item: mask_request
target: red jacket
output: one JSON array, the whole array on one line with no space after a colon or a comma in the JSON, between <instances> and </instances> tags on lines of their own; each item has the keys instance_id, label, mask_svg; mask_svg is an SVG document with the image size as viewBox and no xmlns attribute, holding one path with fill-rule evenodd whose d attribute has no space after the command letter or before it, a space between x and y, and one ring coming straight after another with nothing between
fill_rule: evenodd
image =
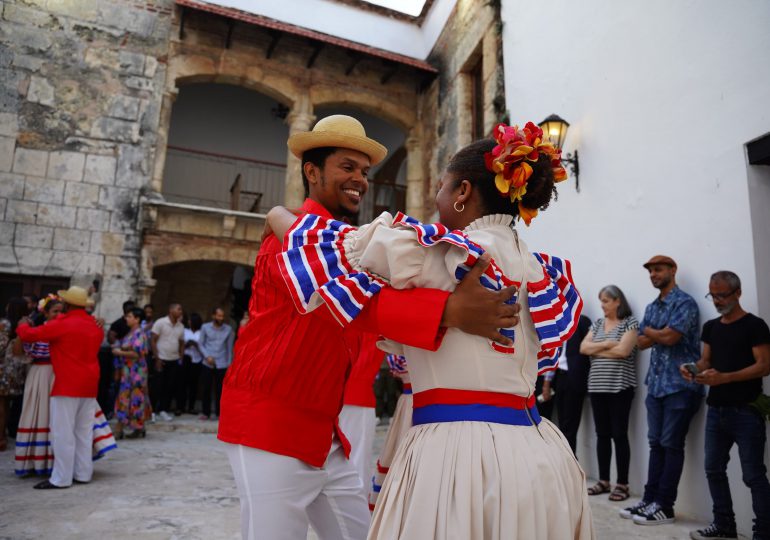
<instances>
[{"instance_id":1,"label":"red jacket","mask_svg":"<svg viewBox=\"0 0 770 540\"><path fill-rule=\"evenodd\" d=\"M337 418L343 402L344 383L349 372L361 330L381 334L403 343L432 350L438 349L443 333L439 327L448 292L429 289L416 289L401 291L385 288L356 319L349 329L343 330L326 307L321 307L306 315L299 315L280 273L276 257L281 251L281 244L275 236L269 236L263 241L256 259L248 324L242 329L235 347L234 360L227 373L222 394L218 438L225 442L243 445L297 458L315 467L323 467L335 432L348 453L349 444L339 429ZM326 208L311 200L306 200L302 208L306 212L331 217Z\"/></svg>"},{"instance_id":2,"label":"red jacket","mask_svg":"<svg viewBox=\"0 0 770 540\"><path fill-rule=\"evenodd\" d=\"M32 327L21 323L17 328L17 334L24 342L48 342L50 346L50 355L55 377L51 396L57 396L87 398L95 398L97 394L100 370L99 369L98 353L105 333L97 324L94 318L82 309L75 309L62 314L42 326Z\"/></svg>"},{"instance_id":3,"label":"red jacket","mask_svg":"<svg viewBox=\"0 0 770 540\"><path fill-rule=\"evenodd\" d=\"M360 349L352 367L351 372L345 386L343 404L372 408L376 408L376 401L373 388L374 381L384 358L385 353L376 347L378 335L366 333L361 336Z\"/></svg>"}]
</instances>

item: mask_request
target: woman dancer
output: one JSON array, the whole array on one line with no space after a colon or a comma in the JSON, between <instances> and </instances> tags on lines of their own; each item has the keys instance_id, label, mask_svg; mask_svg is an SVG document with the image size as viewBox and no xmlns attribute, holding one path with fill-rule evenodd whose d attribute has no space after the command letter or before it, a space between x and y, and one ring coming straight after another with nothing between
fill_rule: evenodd
<instances>
[{"instance_id":1,"label":"woman dancer","mask_svg":"<svg viewBox=\"0 0 770 540\"><path fill-rule=\"evenodd\" d=\"M599 292L599 299L605 316L597 320L581 344L580 352L591 356L588 390L591 401L597 437L597 455L599 467L599 482L588 489L588 495L599 495L610 491L610 468L613 440L615 445L617 473L617 484L608 497L613 501L624 501L630 497L628 479L630 459L630 446L628 438L629 416L637 382L636 373L637 338L639 323L632 314L631 309L622 291L614 285L607 285Z\"/></svg>"},{"instance_id":2,"label":"woman dancer","mask_svg":"<svg viewBox=\"0 0 770 540\"><path fill-rule=\"evenodd\" d=\"M139 308L134 307L124 315L129 328L129 333L121 340L120 347L114 348L113 352L120 375L119 390L115 408L115 414L118 421L116 428L116 438L120 439L124 437L124 430L129 432L125 434L125 438L136 438L145 436L146 402L148 369L146 361L148 347L145 331L140 327L144 312Z\"/></svg>"},{"instance_id":3,"label":"woman dancer","mask_svg":"<svg viewBox=\"0 0 770 540\"><path fill-rule=\"evenodd\" d=\"M513 346L505 346L449 328L437 352L390 344L385 348L409 357L414 404L413 424L398 450L377 501L369 538L587 539L594 536L583 473L563 436L548 420L541 420L534 405L534 385L538 373L555 367L555 351L574 331L583 304L571 281L569 263L555 257L530 253L511 225L517 217L528 223L554 196L554 182L566 178L558 150L542 139L542 130L530 122L523 129L501 125L495 127L495 140L477 141L455 154L440 182L436 200L442 224L424 225L401 214L393 218L387 213L360 229L311 215L297 219L286 237L288 251L279 258L287 284L301 311L313 309L324 303L343 325L354 318L370 297L388 284L394 288L427 287L451 290L487 250L493 259L480 282L496 291L512 284L519 286L518 302L522 305L520 324L500 332L515 339ZM278 235L295 217L275 208L268 221Z\"/></svg>"},{"instance_id":4,"label":"woman dancer","mask_svg":"<svg viewBox=\"0 0 770 540\"><path fill-rule=\"evenodd\" d=\"M409 377L406 360L402 355L386 355L386 361L393 376L402 380L403 390L397 401L393 417L384 441L383 446L377 461L371 483L372 484L368 499L370 511L374 509L384 481L400 443L406 433L412 426L412 389Z\"/></svg>"}]
</instances>

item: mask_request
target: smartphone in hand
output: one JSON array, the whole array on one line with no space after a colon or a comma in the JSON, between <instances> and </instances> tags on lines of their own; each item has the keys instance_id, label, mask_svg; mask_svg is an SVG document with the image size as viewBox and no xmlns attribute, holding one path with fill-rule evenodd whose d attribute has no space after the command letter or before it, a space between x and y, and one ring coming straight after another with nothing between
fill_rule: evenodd
<instances>
[{"instance_id":1,"label":"smartphone in hand","mask_svg":"<svg viewBox=\"0 0 770 540\"><path fill-rule=\"evenodd\" d=\"M689 373L693 375L693 377L697 376L700 372L697 366L694 362L691 362L683 364L683 366Z\"/></svg>"}]
</instances>

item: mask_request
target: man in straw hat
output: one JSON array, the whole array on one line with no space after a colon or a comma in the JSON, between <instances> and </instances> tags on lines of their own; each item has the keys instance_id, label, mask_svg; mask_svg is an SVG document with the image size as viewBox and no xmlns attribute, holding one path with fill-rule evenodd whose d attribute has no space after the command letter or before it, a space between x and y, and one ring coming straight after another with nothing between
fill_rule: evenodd
<instances>
[{"instance_id":1,"label":"man in straw hat","mask_svg":"<svg viewBox=\"0 0 770 540\"><path fill-rule=\"evenodd\" d=\"M48 342L55 377L50 402L52 446L55 457L51 479L35 484L34 489L69 488L73 482L86 483L91 480L93 469L92 453L95 406L99 377L98 353L103 337L103 331L92 316L85 312L89 302L87 290L73 285L67 290L57 291L64 304L64 313L46 324L33 328L25 321L18 326L17 333L23 342Z\"/></svg>"},{"instance_id":2,"label":"man in straw hat","mask_svg":"<svg viewBox=\"0 0 770 540\"><path fill-rule=\"evenodd\" d=\"M337 421L357 336L350 332L371 331L409 345L434 350L439 346L446 327L457 327L466 332L507 341L496 329L513 326L518 307L504 304L515 293L512 289L491 293L478 282L488 260L474 268L454 293L425 289L383 290L358 317L350 330L343 330L326 308L300 316L281 276L276 257L282 250L281 240L268 233L256 258L248 325L242 328L235 350L235 357L224 382L218 438L225 442L241 500L242 532L244 538L305 539L309 523L322 539L365 538L370 518L359 475L347 459L351 448ZM287 142L291 152L302 160L302 174L308 197L298 212L343 219L356 215L368 187L368 169L384 159L387 149L367 136L361 123L349 116L335 115L320 120L312 131L293 134Z\"/></svg>"}]
</instances>

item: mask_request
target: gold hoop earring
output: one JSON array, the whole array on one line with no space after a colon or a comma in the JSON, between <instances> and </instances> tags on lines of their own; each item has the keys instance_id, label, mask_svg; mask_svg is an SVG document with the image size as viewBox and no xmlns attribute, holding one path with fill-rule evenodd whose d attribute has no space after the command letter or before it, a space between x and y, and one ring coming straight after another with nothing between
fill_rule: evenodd
<instances>
[{"instance_id":1,"label":"gold hoop earring","mask_svg":"<svg viewBox=\"0 0 770 540\"><path fill-rule=\"evenodd\" d=\"M458 208L458 203L456 200L453 205L453 207L456 212L461 213L463 212L465 207L464 204L465 203L460 203L460 208Z\"/></svg>"}]
</instances>

